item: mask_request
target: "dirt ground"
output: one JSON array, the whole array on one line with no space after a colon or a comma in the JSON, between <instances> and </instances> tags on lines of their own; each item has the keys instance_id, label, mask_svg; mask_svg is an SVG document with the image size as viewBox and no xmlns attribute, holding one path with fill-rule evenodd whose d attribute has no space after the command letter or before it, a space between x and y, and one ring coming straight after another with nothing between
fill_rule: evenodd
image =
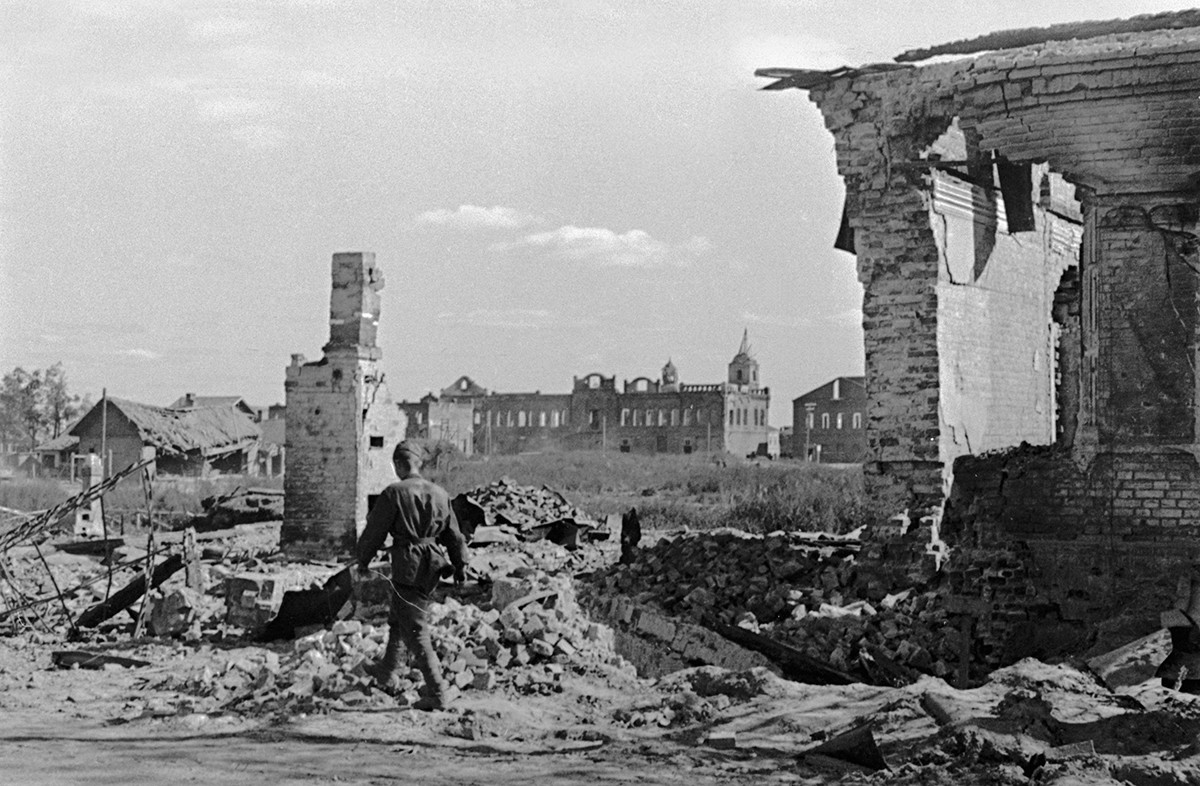
<instances>
[{"instance_id":1,"label":"dirt ground","mask_svg":"<svg viewBox=\"0 0 1200 786\"><path fill-rule=\"evenodd\" d=\"M209 631L198 641L130 637L128 621L70 644L61 633L22 631L0 639L0 784L60 784L201 783L205 784L380 783L419 781L431 784L621 783L653 784L891 783L912 784L1200 784L1200 700L1158 687L1152 671L1166 654L1166 636L1150 637L1096 666L1108 685L1089 669L1028 660L994 673L988 684L961 691L932 676L901 688L862 685L814 686L788 681L762 668L736 673L710 666L686 669L655 680L642 679L616 657L566 665L553 691L524 691L508 676L489 689L467 689L449 710L427 713L384 702L386 706L344 703L336 696L307 714L270 701L232 707L186 689L195 673L229 674L234 664L265 659L294 664L301 652L293 641L262 644ZM887 769L875 770L812 750L847 731L869 725ZM56 668L51 653L75 647L147 661L146 667ZM96 567L85 558L50 553L50 564L77 577ZM473 567L501 576L510 569L503 553L484 551L472 560Z\"/></svg>"},{"instance_id":2,"label":"dirt ground","mask_svg":"<svg viewBox=\"0 0 1200 786\"><path fill-rule=\"evenodd\" d=\"M751 783L1085 783L1200 784L1200 702L1144 683L1115 695L1097 687L1092 678L1066 667L1024 661L974 691L958 691L933 678L905 688L804 686L765 674L733 676L730 703L712 717L635 727L618 720L660 705L715 669L688 670L655 682L618 677L570 677L561 693L538 697L466 692L451 710L429 713L400 709L261 718L187 712L188 697L153 688L171 675L223 655L209 648L149 641L124 645L119 651L152 661L150 668L52 669L49 652L56 644L10 638L0 643L0 782L18 784L240 783L386 783L419 780L432 784L607 783L684 784ZM819 741L863 721L873 722L880 749L893 770L876 773L830 759L802 756ZM944 728L923 706L931 695L959 721ZM705 741L716 730L736 733L736 749L719 750ZM1050 760L1031 780L1024 766L1040 752Z\"/></svg>"}]
</instances>

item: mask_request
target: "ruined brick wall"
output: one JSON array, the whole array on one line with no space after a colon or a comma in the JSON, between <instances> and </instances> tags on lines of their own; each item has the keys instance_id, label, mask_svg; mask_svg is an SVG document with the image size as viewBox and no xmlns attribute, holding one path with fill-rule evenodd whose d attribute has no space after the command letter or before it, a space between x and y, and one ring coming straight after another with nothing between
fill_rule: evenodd
<instances>
[{"instance_id":1,"label":"ruined brick wall","mask_svg":"<svg viewBox=\"0 0 1200 786\"><path fill-rule=\"evenodd\" d=\"M846 180L848 217L855 234L864 299L868 392L868 479L875 487L894 480L913 500L936 505L938 479L956 455L1031 439L1045 441L1048 410L1033 384L1048 377L1046 367L1022 374L1024 390L1016 393L1006 415L1003 400L1012 391L997 391L986 373L955 361L971 357L970 343L978 346L999 364L1017 364L1003 355L1014 344L970 315L982 295L995 300L994 291L951 290L952 270L936 277L948 243L920 212L930 204L931 177L919 162L930 154L954 160L970 179L978 179L985 154L995 151L1014 162L1042 162L1108 203L1142 203L1136 194L1156 193L1163 204L1180 203L1190 175L1200 168L1200 150L1192 142L1200 111L1192 97L1200 86L1200 32L1185 29L1077 42L1059 42L916 69L857 74L833 80L810 91L836 140L839 170ZM1082 395L1081 408L1117 405L1107 420L1123 420L1134 408L1120 403L1135 375L1087 368L1107 347L1091 346L1084 354L1082 374L1096 374L1091 396ZM1178 403L1193 374L1173 375L1179 353L1164 365L1139 362L1140 379L1164 378L1163 369L1174 376L1167 397ZM1000 265L1015 271L1030 263L1033 249L991 247ZM974 392L956 401L947 383L958 380L992 396L992 401L965 412L955 404L977 407ZM956 423L938 420L938 409L950 406L952 416L983 436L968 447ZM1151 404L1133 420L1181 421L1161 402ZM1157 357L1144 332L1128 345L1127 356ZM1178 308L1185 324L1167 335L1189 335L1191 313L1171 298L1157 302ZM942 133L957 121L963 141L937 149ZM1115 236L1095 248L1099 257L1121 257ZM1052 238L1057 220L1042 212L1039 233ZM1160 255L1143 240L1134 255L1143 261ZM1037 413L1035 428L1014 416L1026 407ZM1051 270L1038 282L1053 291L1057 278ZM1026 351L1035 343L1032 336L1018 336L1016 344ZM940 347L936 333L941 318L947 319ZM1180 434L1158 434L1155 439L1178 440ZM1124 330L1124 341L1145 326Z\"/></svg>"},{"instance_id":2,"label":"ruined brick wall","mask_svg":"<svg viewBox=\"0 0 1200 786\"><path fill-rule=\"evenodd\" d=\"M295 356L285 378L285 393L288 415L285 436L289 462L285 480L285 510L281 541L289 554L325 556L348 553L349 538L356 530L358 483L358 452L364 432L361 418L360 393L363 373L354 357L305 364L302 356Z\"/></svg>"},{"instance_id":3,"label":"ruined brick wall","mask_svg":"<svg viewBox=\"0 0 1200 786\"><path fill-rule=\"evenodd\" d=\"M1095 213L1096 260L1084 277L1093 301L1089 306L1097 340L1093 390L1096 438L1100 445L1190 444L1194 441L1195 373L1197 314L1197 273L1177 250L1176 238L1153 225L1151 215L1157 208L1155 197L1126 196L1097 198L1088 210Z\"/></svg>"},{"instance_id":4,"label":"ruined brick wall","mask_svg":"<svg viewBox=\"0 0 1200 786\"><path fill-rule=\"evenodd\" d=\"M287 468L281 546L292 558L334 558L347 556L365 520L369 498L395 479L390 459L392 449L404 437L405 417L392 399L377 363L382 353L374 343L380 311L379 293L384 281L371 253L346 253L333 256L330 328L330 340L320 361L306 363L302 355L294 355L285 377Z\"/></svg>"},{"instance_id":5,"label":"ruined brick wall","mask_svg":"<svg viewBox=\"0 0 1200 786\"><path fill-rule=\"evenodd\" d=\"M863 313L867 399L866 424L867 459L864 468L869 494L896 498L901 506L932 508L940 504L943 483L938 410L940 387L937 327L940 251L930 223L924 171L896 164L916 161L951 125L956 114L948 93L953 66L935 66L925 70L927 79L918 84L894 73L866 74L833 82L810 91L835 139L838 169L846 183L847 214L855 235L858 277L864 288Z\"/></svg>"},{"instance_id":6,"label":"ruined brick wall","mask_svg":"<svg viewBox=\"0 0 1200 786\"><path fill-rule=\"evenodd\" d=\"M1196 440L1197 265L1194 178L1199 169L1200 28L1051 43L920 68L842 75L810 91L835 138L863 287L869 405L867 481L875 494L892 486L918 507L940 503L940 481L953 482L943 527L955 550L951 583L991 658L1011 658L1040 639L1067 638L1094 620L1122 609L1145 621L1169 604L1177 574L1198 557L1195 501L1200 495ZM1004 157L997 165L1042 166L1075 185L1082 209L1041 185L1032 231L1003 232L1003 204L993 187L991 153ZM956 218L948 177L967 183ZM1055 441L1054 449L1017 445Z\"/></svg>"},{"instance_id":7,"label":"ruined brick wall","mask_svg":"<svg viewBox=\"0 0 1200 786\"><path fill-rule=\"evenodd\" d=\"M972 564L999 551L1008 551L1013 573L978 581L955 580L954 592L983 601L970 609L987 644L997 657L1011 659L1050 646L1070 629L1095 633L1092 622L1127 613L1135 622L1130 634L1148 633L1157 626L1157 613L1172 606L1181 568L1200 559L1200 468L1192 455L1179 451L1100 453L1087 463L1065 448L1029 447L980 457L962 456L955 464L955 484L943 523L943 535L955 545L954 570L971 579Z\"/></svg>"},{"instance_id":8,"label":"ruined brick wall","mask_svg":"<svg viewBox=\"0 0 1200 786\"><path fill-rule=\"evenodd\" d=\"M475 429L475 450L491 454L505 454L562 449L577 425L570 419L570 395L530 393L526 394L493 394L476 400L476 407L480 415L481 425Z\"/></svg>"}]
</instances>

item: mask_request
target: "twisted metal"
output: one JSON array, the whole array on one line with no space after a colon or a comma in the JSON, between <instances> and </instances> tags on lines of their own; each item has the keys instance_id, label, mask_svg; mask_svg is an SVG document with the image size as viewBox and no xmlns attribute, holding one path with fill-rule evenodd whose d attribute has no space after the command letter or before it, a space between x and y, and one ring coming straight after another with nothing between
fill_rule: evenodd
<instances>
[{"instance_id":1,"label":"twisted metal","mask_svg":"<svg viewBox=\"0 0 1200 786\"><path fill-rule=\"evenodd\" d=\"M18 544L31 539L47 529L63 516L89 504L106 493L125 478L144 469L153 463L153 459L146 459L129 465L124 469L101 482L36 515L12 529L0 534L0 554Z\"/></svg>"}]
</instances>

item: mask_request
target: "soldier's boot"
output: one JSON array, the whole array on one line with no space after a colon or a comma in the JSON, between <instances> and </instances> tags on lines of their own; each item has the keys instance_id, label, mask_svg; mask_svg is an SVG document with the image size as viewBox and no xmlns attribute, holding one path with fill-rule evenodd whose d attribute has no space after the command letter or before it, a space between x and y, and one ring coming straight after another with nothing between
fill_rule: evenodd
<instances>
[{"instance_id":1,"label":"soldier's boot","mask_svg":"<svg viewBox=\"0 0 1200 786\"><path fill-rule=\"evenodd\" d=\"M378 683L384 686L388 685L396 674L400 665L400 652L403 644L397 635L389 634L384 653L380 660L366 667L364 671Z\"/></svg>"}]
</instances>

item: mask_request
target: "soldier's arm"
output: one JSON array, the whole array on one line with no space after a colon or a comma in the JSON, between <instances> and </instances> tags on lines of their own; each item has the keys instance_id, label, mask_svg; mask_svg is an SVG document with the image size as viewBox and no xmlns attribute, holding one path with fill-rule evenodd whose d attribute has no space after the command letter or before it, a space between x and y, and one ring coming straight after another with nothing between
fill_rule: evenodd
<instances>
[{"instance_id":1,"label":"soldier's arm","mask_svg":"<svg viewBox=\"0 0 1200 786\"><path fill-rule=\"evenodd\" d=\"M445 547L455 571L455 580L461 582L465 577L465 569L469 561L469 554L467 545L452 508L447 505L446 509L448 516L447 526L438 536L439 542Z\"/></svg>"},{"instance_id":2,"label":"soldier's arm","mask_svg":"<svg viewBox=\"0 0 1200 786\"><path fill-rule=\"evenodd\" d=\"M398 509L390 494L384 493L379 496L368 515L366 526L358 542L356 552L356 560L360 569L364 571L383 545L391 530Z\"/></svg>"}]
</instances>

